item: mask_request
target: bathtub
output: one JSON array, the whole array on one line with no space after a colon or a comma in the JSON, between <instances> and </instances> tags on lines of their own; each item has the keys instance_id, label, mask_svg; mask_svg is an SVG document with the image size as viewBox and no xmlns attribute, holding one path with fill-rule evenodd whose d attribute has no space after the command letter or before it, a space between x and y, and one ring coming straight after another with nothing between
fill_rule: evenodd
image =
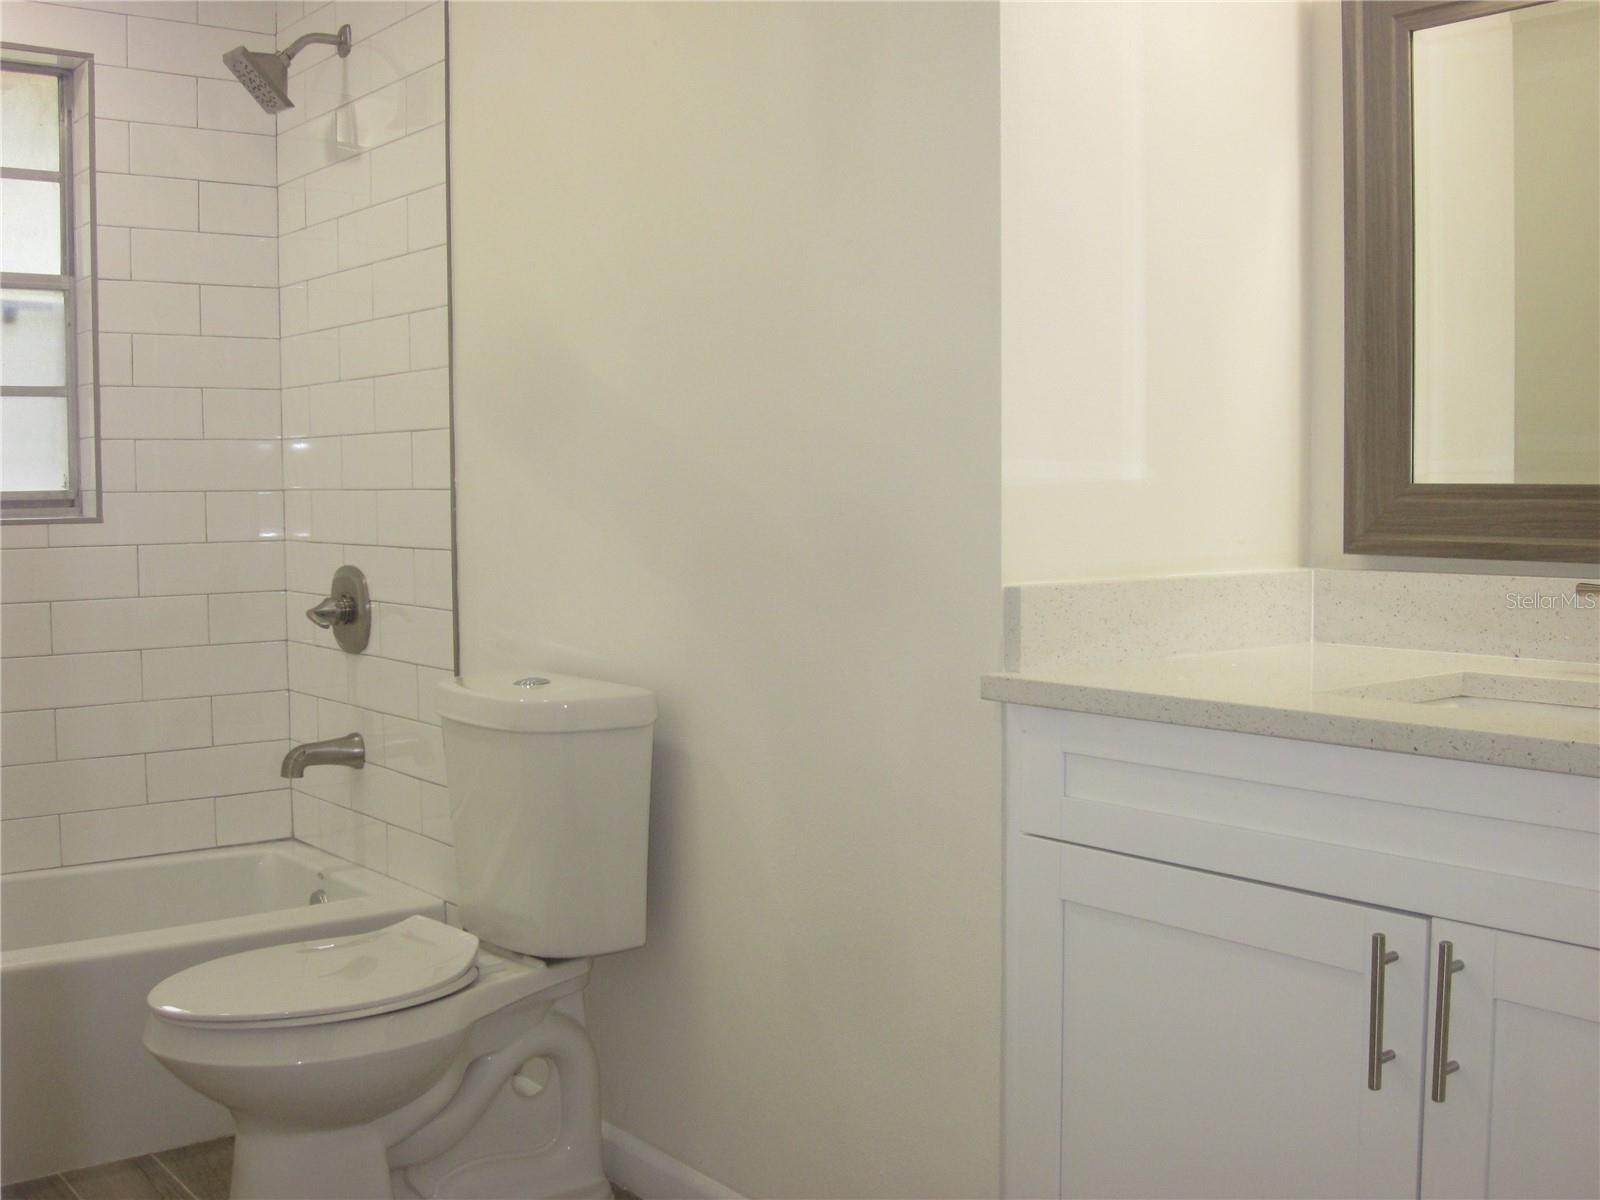
<instances>
[{"instance_id":1,"label":"bathtub","mask_svg":"<svg viewBox=\"0 0 1600 1200\"><path fill-rule=\"evenodd\" d=\"M183 1087L148 1056L141 1043L148 991L164 977L203 960L264 945L374 928L418 913L443 918L441 900L299 843L284 841L9 875L0 880L0 1176L9 1183L204 1140L232 1132L228 1112ZM310 902L319 890L327 902Z\"/></svg>"}]
</instances>

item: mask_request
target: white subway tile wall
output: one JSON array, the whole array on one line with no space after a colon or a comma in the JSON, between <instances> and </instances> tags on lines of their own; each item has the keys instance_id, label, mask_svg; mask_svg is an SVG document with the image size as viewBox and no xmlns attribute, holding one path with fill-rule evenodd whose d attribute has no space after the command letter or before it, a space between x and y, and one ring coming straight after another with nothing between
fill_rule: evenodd
<instances>
[{"instance_id":1,"label":"white subway tile wall","mask_svg":"<svg viewBox=\"0 0 1600 1200\"><path fill-rule=\"evenodd\" d=\"M443 4L369 3L279 4L279 48L303 33L352 24L354 47L346 60L315 46L292 63L290 87L296 107L278 115L278 256L282 362L289 704L288 731L295 741L362 732L370 764L361 773L315 768L294 784L293 829L297 838L440 895L454 896L441 738L431 690L454 663L451 573L448 354L443 64L445 55ZM303 617L344 561L365 571L375 602L373 636L365 654L350 657ZM431 319L420 349L414 318Z\"/></svg>"},{"instance_id":2,"label":"white subway tile wall","mask_svg":"<svg viewBox=\"0 0 1600 1200\"><path fill-rule=\"evenodd\" d=\"M240 92L217 55L251 35L271 6L256 4L101 6L7 1L4 16L6 39L95 53L100 326L107 365L101 399L105 495L103 523L7 527L0 556L6 658L0 688L5 713L0 803L5 870L27 870L208 846L249 834L287 836L292 802L275 766L287 743L287 663L283 624L283 483L277 306L275 129L268 117L242 124L207 98L210 84Z\"/></svg>"},{"instance_id":3,"label":"white subway tile wall","mask_svg":"<svg viewBox=\"0 0 1600 1200\"><path fill-rule=\"evenodd\" d=\"M0 537L0 760L0 870L18 871L292 836L446 896L453 894L448 803L432 689L453 665L442 3L265 3L254 0L138 5L6 0L6 39L94 53L105 520L97 524L6 527ZM315 47L293 63L295 109L271 118L228 75L219 55L240 42L263 47L349 22L355 31L349 59ZM357 659L303 617L344 561L366 570L377 602L372 646ZM276 768L289 743L357 730L367 736L367 771L312 770L291 793Z\"/></svg>"}]
</instances>

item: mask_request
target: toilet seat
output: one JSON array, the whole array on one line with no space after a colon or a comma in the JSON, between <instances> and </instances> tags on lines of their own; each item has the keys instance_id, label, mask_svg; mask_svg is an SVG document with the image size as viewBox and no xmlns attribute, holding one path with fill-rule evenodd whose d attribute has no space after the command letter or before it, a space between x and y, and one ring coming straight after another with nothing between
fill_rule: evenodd
<instances>
[{"instance_id":1,"label":"toilet seat","mask_svg":"<svg viewBox=\"0 0 1600 1200\"><path fill-rule=\"evenodd\" d=\"M156 986L147 997L151 1010L163 1019L185 1025L247 1029L287 1027L349 1021L427 1003L467 988L477 977L478 938L428 917L414 916L377 931L273 946L217 958L177 973Z\"/></svg>"}]
</instances>

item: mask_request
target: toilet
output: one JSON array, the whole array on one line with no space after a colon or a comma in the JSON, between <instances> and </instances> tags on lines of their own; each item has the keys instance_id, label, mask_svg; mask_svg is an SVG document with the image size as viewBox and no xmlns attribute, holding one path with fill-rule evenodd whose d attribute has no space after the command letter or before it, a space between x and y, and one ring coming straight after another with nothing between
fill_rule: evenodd
<instances>
[{"instance_id":1,"label":"toilet","mask_svg":"<svg viewBox=\"0 0 1600 1200\"><path fill-rule=\"evenodd\" d=\"M583 989L593 957L644 943L649 780L655 697L643 689L554 674L489 673L442 681L437 690L449 779L461 929L419 915L373 932L274 946L219 958L179 972L151 990L144 1045L180 1081L231 1110L236 1126L232 1191L235 1200L394 1197L611 1197L600 1160L600 1102L595 1052L582 1026L555 1006Z\"/></svg>"}]
</instances>

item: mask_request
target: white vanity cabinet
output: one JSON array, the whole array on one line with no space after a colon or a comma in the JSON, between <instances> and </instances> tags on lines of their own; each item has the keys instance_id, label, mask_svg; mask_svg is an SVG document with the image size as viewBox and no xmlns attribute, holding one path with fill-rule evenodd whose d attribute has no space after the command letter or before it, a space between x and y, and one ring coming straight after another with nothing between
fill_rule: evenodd
<instances>
[{"instance_id":1,"label":"white vanity cabinet","mask_svg":"<svg viewBox=\"0 0 1600 1200\"><path fill-rule=\"evenodd\" d=\"M1443 1102L1425 1107L1421 1189L1423 1197L1595 1197L1600 1193L1600 953L1593 949L1445 921L1432 921L1436 973L1440 944L1450 942L1452 957L1464 965L1453 977L1450 999L1448 1058L1461 1066L1444 1080Z\"/></svg>"},{"instance_id":2,"label":"white vanity cabinet","mask_svg":"<svg viewBox=\"0 0 1600 1200\"><path fill-rule=\"evenodd\" d=\"M1011 705L1007 710L1005 1193L1011 1197L1600 1196L1600 840L1600 784L1582 778ZM1434 1100L1435 1025L1442 1012L1449 1020L1443 1062L1456 1062ZM1440 947L1461 965L1441 998Z\"/></svg>"}]
</instances>

